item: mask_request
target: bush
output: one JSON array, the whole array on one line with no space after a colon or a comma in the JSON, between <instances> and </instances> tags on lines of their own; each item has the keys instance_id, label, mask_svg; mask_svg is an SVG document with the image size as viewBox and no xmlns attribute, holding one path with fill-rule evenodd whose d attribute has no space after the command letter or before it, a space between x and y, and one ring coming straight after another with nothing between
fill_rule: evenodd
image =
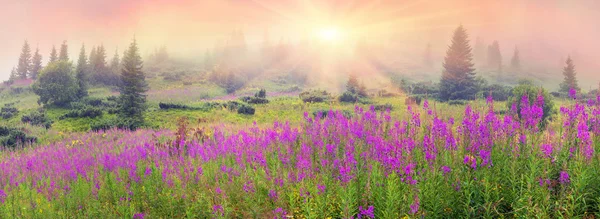
<instances>
[{"instance_id":1,"label":"bush","mask_svg":"<svg viewBox=\"0 0 600 219\"><path fill-rule=\"evenodd\" d=\"M311 91L306 91L299 94L300 100L301 98L304 103L311 102L315 103L318 102L327 102L331 100L331 96L327 91L321 90L309 90Z\"/></svg>"},{"instance_id":2,"label":"bush","mask_svg":"<svg viewBox=\"0 0 600 219\"><path fill-rule=\"evenodd\" d=\"M255 109L253 107L246 105L242 105L238 108L237 112L238 114L253 115L255 114Z\"/></svg>"},{"instance_id":3,"label":"bush","mask_svg":"<svg viewBox=\"0 0 600 219\"><path fill-rule=\"evenodd\" d=\"M73 76L71 63L66 61L59 61L51 63L43 69L35 83L32 86L34 93L39 96L39 103L46 104L53 104L59 106L66 106L71 102L77 98L78 85Z\"/></svg>"},{"instance_id":4,"label":"bush","mask_svg":"<svg viewBox=\"0 0 600 219\"><path fill-rule=\"evenodd\" d=\"M358 102L359 98L359 96L357 94L353 93L346 91L348 92L344 92L339 98L339 101L342 102L350 103L354 103Z\"/></svg>"},{"instance_id":5,"label":"bush","mask_svg":"<svg viewBox=\"0 0 600 219\"><path fill-rule=\"evenodd\" d=\"M27 115L23 115L21 119L22 123L28 123L32 125L45 127L46 129L50 128L53 122L46 115L44 110L43 109L39 109L36 111L34 111Z\"/></svg>"},{"instance_id":6,"label":"bush","mask_svg":"<svg viewBox=\"0 0 600 219\"><path fill-rule=\"evenodd\" d=\"M329 110L325 109L320 109L312 112L312 115L315 117L320 117L321 119L326 118L330 113L335 113L336 111ZM344 117L347 118L351 118L352 116L352 112L347 110L342 110L341 112Z\"/></svg>"},{"instance_id":7,"label":"bush","mask_svg":"<svg viewBox=\"0 0 600 219\"><path fill-rule=\"evenodd\" d=\"M72 118L93 118L100 117L104 114L103 113L102 109L88 105L83 106L85 107L70 110L69 112L59 118L59 119Z\"/></svg>"},{"instance_id":8,"label":"bush","mask_svg":"<svg viewBox=\"0 0 600 219\"><path fill-rule=\"evenodd\" d=\"M3 119L9 119L13 117L18 113L18 110L15 106L14 108L14 104L5 104L5 106L1 108L0 113Z\"/></svg>"},{"instance_id":9,"label":"bush","mask_svg":"<svg viewBox=\"0 0 600 219\"><path fill-rule=\"evenodd\" d=\"M243 104L236 101L228 101L225 105L224 104L225 108L231 111L235 111L236 110L241 106L243 105Z\"/></svg>"},{"instance_id":10,"label":"bush","mask_svg":"<svg viewBox=\"0 0 600 219\"><path fill-rule=\"evenodd\" d=\"M411 105L415 104L417 105L421 105L422 100L423 98L419 95L414 95L407 97L405 100L405 104L407 105Z\"/></svg>"},{"instance_id":11,"label":"bush","mask_svg":"<svg viewBox=\"0 0 600 219\"><path fill-rule=\"evenodd\" d=\"M492 85L484 87L478 94L478 96L482 98L486 98L491 94L494 101L507 101L512 94L512 89L510 86L506 86L500 85L494 84L496 85Z\"/></svg>"},{"instance_id":12,"label":"bush","mask_svg":"<svg viewBox=\"0 0 600 219\"><path fill-rule=\"evenodd\" d=\"M374 110L379 111L384 111L391 110L389 111L393 110L393 106L390 104L379 104L377 105L373 105Z\"/></svg>"},{"instance_id":13,"label":"bush","mask_svg":"<svg viewBox=\"0 0 600 219\"><path fill-rule=\"evenodd\" d=\"M37 137L27 135L24 131L15 128L11 128L0 126L0 144L1 146L10 147L31 143L35 143L37 141Z\"/></svg>"},{"instance_id":14,"label":"bush","mask_svg":"<svg viewBox=\"0 0 600 219\"><path fill-rule=\"evenodd\" d=\"M521 118L521 102L523 96L527 95L531 105L537 98L538 94L540 94L544 97L544 101L542 121L540 124L541 127L545 127L549 119L554 112L554 101L552 97L543 87L539 87L535 86L532 82L528 81L521 81L512 91L512 95L509 99L507 103L507 109L510 111L513 105L515 105L519 118Z\"/></svg>"},{"instance_id":15,"label":"bush","mask_svg":"<svg viewBox=\"0 0 600 219\"><path fill-rule=\"evenodd\" d=\"M452 105L460 105L462 106L467 104L467 101L463 100L451 100L447 102L449 103L447 104Z\"/></svg>"},{"instance_id":16,"label":"bush","mask_svg":"<svg viewBox=\"0 0 600 219\"><path fill-rule=\"evenodd\" d=\"M118 119L108 119L97 121L91 124L91 130L94 131L103 131L115 128L128 130L132 130L133 131L145 126L146 125L142 122L136 121L135 119L122 118Z\"/></svg>"},{"instance_id":17,"label":"bush","mask_svg":"<svg viewBox=\"0 0 600 219\"><path fill-rule=\"evenodd\" d=\"M162 110L177 109L190 109L190 107L186 105L180 104L168 103L164 103L160 102L159 104L159 108Z\"/></svg>"},{"instance_id":18,"label":"bush","mask_svg":"<svg viewBox=\"0 0 600 219\"><path fill-rule=\"evenodd\" d=\"M10 90L11 95L16 95L24 93L26 90L25 88L21 87L11 87Z\"/></svg>"},{"instance_id":19,"label":"bush","mask_svg":"<svg viewBox=\"0 0 600 219\"><path fill-rule=\"evenodd\" d=\"M266 90L264 89L260 89L259 92L258 91L255 95L256 98L264 98L262 99L266 98Z\"/></svg>"}]
</instances>

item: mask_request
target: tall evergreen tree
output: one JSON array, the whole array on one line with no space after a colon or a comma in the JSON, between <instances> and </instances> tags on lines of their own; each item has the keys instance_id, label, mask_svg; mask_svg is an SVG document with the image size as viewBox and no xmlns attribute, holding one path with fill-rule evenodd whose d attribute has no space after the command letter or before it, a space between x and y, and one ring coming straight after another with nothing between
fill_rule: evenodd
<instances>
[{"instance_id":1,"label":"tall evergreen tree","mask_svg":"<svg viewBox=\"0 0 600 219\"><path fill-rule=\"evenodd\" d=\"M478 84L475 78L474 65L472 62L473 57L471 48L469 44L468 35L466 30L461 24L454 32L451 44L446 53L443 65L444 69L440 83L440 99L444 101L459 99L473 99L478 89Z\"/></svg>"},{"instance_id":2,"label":"tall evergreen tree","mask_svg":"<svg viewBox=\"0 0 600 219\"><path fill-rule=\"evenodd\" d=\"M28 73L31 67L31 49L26 39L23 46L22 45L22 49L18 62L17 69L17 77L20 79L26 79L28 75Z\"/></svg>"},{"instance_id":3,"label":"tall evergreen tree","mask_svg":"<svg viewBox=\"0 0 600 219\"><path fill-rule=\"evenodd\" d=\"M91 68L93 69L95 66L95 61L97 60L97 56L96 47L92 47L89 57L89 63Z\"/></svg>"},{"instance_id":4,"label":"tall evergreen tree","mask_svg":"<svg viewBox=\"0 0 600 219\"><path fill-rule=\"evenodd\" d=\"M486 57L486 50L484 41L479 37L477 37L475 42L474 51L474 61L479 65L485 65Z\"/></svg>"},{"instance_id":5,"label":"tall evergreen tree","mask_svg":"<svg viewBox=\"0 0 600 219\"><path fill-rule=\"evenodd\" d=\"M10 84L12 84L17 78L18 80L18 76L17 71L15 67L13 67L10 74L9 79Z\"/></svg>"},{"instance_id":6,"label":"tall evergreen tree","mask_svg":"<svg viewBox=\"0 0 600 219\"><path fill-rule=\"evenodd\" d=\"M115 53L111 61L110 66L111 70L115 73L118 73L120 69L120 58L118 53L118 49L114 51L116 52Z\"/></svg>"},{"instance_id":7,"label":"tall evergreen tree","mask_svg":"<svg viewBox=\"0 0 600 219\"><path fill-rule=\"evenodd\" d=\"M43 67L42 66L42 57L40 53L39 52L39 48L36 48L36 50L33 56L32 61L32 65L29 73L31 78L33 79L37 79L38 76Z\"/></svg>"},{"instance_id":8,"label":"tall evergreen tree","mask_svg":"<svg viewBox=\"0 0 600 219\"><path fill-rule=\"evenodd\" d=\"M148 86L145 80L145 75L142 70L143 64L135 38L124 54L122 64L120 93L120 105L121 107L119 115L122 121L126 121L128 128L135 129L143 124L144 121L143 114L146 108L146 97L145 93L148 89Z\"/></svg>"},{"instance_id":9,"label":"tall evergreen tree","mask_svg":"<svg viewBox=\"0 0 600 219\"><path fill-rule=\"evenodd\" d=\"M93 63L95 69L101 69L106 68L107 63L106 60L106 51L103 45L101 45L97 47L95 53ZM90 61L92 61L91 59Z\"/></svg>"},{"instance_id":10,"label":"tall evergreen tree","mask_svg":"<svg viewBox=\"0 0 600 219\"><path fill-rule=\"evenodd\" d=\"M78 85L77 96L78 98L82 98L87 96L88 94L88 86L87 82L88 82L87 76L88 62L85 50L85 45L82 45L80 51L76 68L76 80Z\"/></svg>"},{"instance_id":11,"label":"tall evergreen tree","mask_svg":"<svg viewBox=\"0 0 600 219\"><path fill-rule=\"evenodd\" d=\"M511 60L511 68L514 70L519 70L521 68L520 53L517 47L515 47L515 48L512 59Z\"/></svg>"},{"instance_id":12,"label":"tall evergreen tree","mask_svg":"<svg viewBox=\"0 0 600 219\"><path fill-rule=\"evenodd\" d=\"M427 44L427 46L424 55L424 65L427 67L433 67L433 65L434 65L432 56L431 51L431 44Z\"/></svg>"},{"instance_id":13,"label":"tall evergreen tree","mask_svg":"<svg viewBox=\"0 0 600 219\"><path fill-rule=\"evenodd\" d=\"M68 52L68 46L66 41L63 41L63 45L62 43L60 50L59 59L61 61L69 61Z\"/></svg>"},{"instance_id":14,"label":"tall evergreen tree","mask_svg":"<svg viewBox=\"0 0 600 219\"><path fill-rule=\"evenodd\" d=\"M566 65L563 69L564 80L560 85L560 91L566 93L570 91L570 89L573 89L579 92L581 89L578 84L578 81L576 77L576 72L574 63L570 56L569 56L566 61Z\"/></svg>"},{"instance_id":15,"label":"tall evergreen tree","mask_svg":"<svg viewBox=\"0 0 600 219\"><path fill-rule=\"evenodd\" d=\"M53 46L51 52L50 56L49 57L49 62L47 63L50 63L58 61L58 56L57 51L55 47L56 46Z\"/></svg>"},{"instance_id":16,"label":"tall evergreen tree","mask_svg":"<svg viewBox=\"0 0 600 219\"><path fill-rule=\"evenodd\" d=\"M491 69L496 68L500 70L502 67L502 56L500 50L499 43L498 41L494 41L488 48L488 53L487 57L488 61L488 67L493 68Z\"/></svg>"}]
</instances>

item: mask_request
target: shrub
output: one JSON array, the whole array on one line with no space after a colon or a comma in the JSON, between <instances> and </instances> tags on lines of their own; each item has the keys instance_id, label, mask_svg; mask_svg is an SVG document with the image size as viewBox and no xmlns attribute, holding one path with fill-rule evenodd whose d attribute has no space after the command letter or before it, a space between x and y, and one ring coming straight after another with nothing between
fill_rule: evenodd
<instances>
[{"instance_id":1,"label":"shrub","mask_svg":"<svg viewBox=\"0 0 600 219\"><path fill-rule=\"evenodd\" d=\"M11 95L16 95L24 93L26 90L25 88L21 87L11 87L10 90Z\"/></svg>"},{"instance_id":2,"label":"shrub","mask_svg":"<svg viewBox=\"0 0 600 219\"><path fill-rule=\"evenodd\" d=\"M379 104L377 105L373 105L373 108L377 111L384 111L391 110L389 111L393 110L393 106L390 104Z\"/></svg>"},{"instance_id":3,"label":"shrub","mask_svg":"<svg viewBox=\"0 0 600 219\"><path fill-rule=\"evenodd\" d=\"M451 105L466 105L467 103L467 101L463 100L452 100L448 101L448 104Z\"/></svg>"},{"instance_id":4,"label":"shrub","mask_svg":"<svg viewBox=\"0 0 600 219\"><path fill-rule=\"evenodd\" d=\"M134 119L125 118L125 119L121 118L119 119L108 119L97 121L91 124L91 130L94 131L102 131L111 129L116 128L120 129L131 130L133 131L145 126L145 124Z\"/></svg>"},{"instance_id":5,"label":"shrub","mask_svg":"<svg viewBox=\"0 0 600 219\"><path fill-rule=\"evenodd\" d=\"M255 114L255 109L253 107L246 105L242 105L238 108L237 112L238 114L253 115Z\"/></svg>"},{"instance_id":6,"label":"shrub","mask_svg":"<svg viewBox=\"0 0 600 219\"><path fill-rule=\"evenodd\" d=\"M48 118L47 117L44 110L43 109L39 109L39 110L31 112L31 113L22 116L21 121L24 123L28 123L32 125L40 126L44 127L48 130L50 128L53 122Z\"/></svg>"},{"instance_id":7,"label":"shrub","mask_svg":"<svg viewBox=\"0 0 600 219\"><path fill-rule=\"evenodd\" d=\"M228 101L225 105L224 104L225 108L231 111L235 111L236 110L241 106L243 105L243 104L236 101Z\"/></svg>"},{"instance_id":8,"label":"shrub","mask_svg":"<svg viewBox=\"0 0 600 219\"><path fill-rule=\"evenodd\" d=\"M161 110L176 109L190 109L190 107L182 104L166 103L159 102L159 107Z\"/></svg>"},{"instance_id":9,"label":"shrub","mask_svg":"<svg viewBox=\"0 0 600 219\"><path fill-rule=\"evenodd\" d=\"M314 102L312 103L321 102L326 102L331 100L331 96L327 91L321 90L309 90L311 91L306 91L299 94L300 100L301 98L303 102Z\"/></svg>"},{"instance_id":10,"label":"shrub","mask_svg":"<svg viewBox=\"0 0 600 219\"><path fill-rule=\"evenodd\" d=\"M357 94L353 93L346 91L348 92L344 92L339 98L340 103L341 102L352 103L358 102L359 98L359 96Z\"/></svg>"},{"instance_id":11,"label":"shrub","mask_svg":"<svg viewBox=\"0 0 600 219\"><path fill-rule=\"evenodd\" d=\"M102 109L88 105L83 106L85 107L70 110L69 112L59 118L59 119L72 118L93 118L100 117L104 114L103 113Z\"/></svg>"},{"instance_id":12,"label":"shrub","mask_svg":"<svg viewBox=\"0 0 600 219\"><path fill-rule=\"evenodd\" d=\"M320 109L312 112L312 115L315 117L325 118L331 113L335 113L338 111L333 111L329 109ZM342 110L341 112L343 116L347 118L351 118L352 116L352 112L347 110Z\"/></svg>"},{"instance_id":13,"label":"shrub","mask_svg":"<svg viewBox=\"0 0 600 219\"><path fill-rule=\"evenodd\" d=\"M486 98L491 94L494 101L507 101L512 94L512 89L510 86L506 86L500 85L494 84L496 85L492 85L484 87L478 94L478 96L482 98Z\"/></svg>"},{"instance_id":14,"label":"shrub","mask_svg":"<svg viewBox=\"0 0 600 219\"><path fill-rule=\"evenodd\" d=\"M79 101L88 105L95 106L93 107L98 107L104 105L104 102L99 98L86 97Z\"/></svg>"},{"instance_id":15,"label":"shrub","mask_svg":"<svg viewBox=\"0 0 600 219\"><path fill-rule=\"evenodd\" d=\"M15 128L11 128L0 126L0 145L3 146L8 147L12 147L29 143L33 143L37 141L37 137L27 135L24 131Z\"/></svg>"},{"instance_id":16,"label":"shrub","mask_svg":"<svg viewBox=\"0 0 600 219\"><path fill-rule=\"evenodd\" d=\"M414 95L407 97L405 100L405 104L408 105L414 105L412 104L420 105L422 101L423 98L419 95Z\"/></svg>"},{"instance_id":17,"label":"shrub","mask_svg":"<svg viewBox=\"0 0 600 219\"><path fill-rule=\"evenodd\" d=\"M13 106L15 105L13 104L5 104L5 106L1 108L0 113L3 119L9 119L15 116L18 112L17 108Z\"/></svg>"},{"instance_id":18,"label":"shrub","mask_svg":"<svg viewBox=\"0 0 600 219\"><path fill-rule=\"evenodd\" d=\"M530 103L534 102L541 93L544 99L542 122L540 124L541 127L545 127L549 119L554 112L554 101L552 97L543 87L539 87L535 86L532 82L528 81L521 81L512 91L512 95L509 99L507 103L507 109L510 111L513 105L515 105L519 118L521 118L521 102L523 96L527 95Z\"/></svg>"},{"instance_id":19,"label":"shrub","mask_svg":"<svg viewBox=\"0 0 600 219\"><path fill-rule=\"evenodd\" d=\"M266 90L264 89L260 89L255 95L256 98L266 98Z\"/></svg>"},{"instance_id":20,"label":"shrub","mask_svg":"<svg viewBox=\"0 0 600 219\"><path fill-rule=\"evenodd\" d=\"M35 83L32 86L34 93L39 96L39 103L46 104L53 104L59 106L66 106L71 102L76 99L77 95L78 85L72 74L72 67L70 62L62 61L51 63L43 69Z\"/></svg>"}]
</instances>

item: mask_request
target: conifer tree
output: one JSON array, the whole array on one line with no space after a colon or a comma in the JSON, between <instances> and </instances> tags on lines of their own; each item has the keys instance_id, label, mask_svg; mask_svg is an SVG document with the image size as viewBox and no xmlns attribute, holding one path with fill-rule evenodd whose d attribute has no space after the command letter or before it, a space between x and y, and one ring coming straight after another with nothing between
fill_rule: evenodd
<instances>
[{"instance_id":1,"label":"conifer tree","mask_svg":"<svg viewBox=\"0 0 600 219\"><path fill-rule=\"evenodd\" d=\"M567 93L572 89L576 90L578 93L581 89L578 84L578 82L576 76L576 70L573 61L570 56L569 56L566 61L566 65L563 69L563 72L564 80L560 85L560 91L566 93Z\"/></svg>"},{"instance_id":2,"label":"conifer tree","mask_svg":"<svg viewBox=\"0 0 600 219\"><path fill-rule=\"evenodd\" d=\"M80 51L76 68L76 80L78 85L77 96L78 98L82 98L87 96L88 95L87 72L88 61L86 55L85 49L85 45L82 45Z\"/></svg>"},{"instance_id":3,"label":"conifer tree","mask_svg":"<svg viewBox=\"0 0 600 219\"><path fill-rule=\"evenodd\" d=\"M465 28L461 25L455 30L450 47L447 50L443 65L444 69L440 83L440 99L444 101L459 99L473 99L478 89L478 84L475 78L474 65L472 62L473 57L471 48L469 44L468 35Z\"/></svg>"},{"instance_id":4,"label":"conifer tree","mask_svg":"<svg viewBox=\"0 0 600 219\"><path fill-rule=\"evenodd\" d=\"M115 73L118 73L120 69L120 58L118 52L118 50L115 50L115 53L111 61L110 66L111 70Z\"/></svg>"},{"instance_id":5,"label":"conifer tree","mask_svg":"<svg viewBox=\"0 0 600 219\"><path fill-rule=\"evenodd\" d=\"M502 57L499 46L499 42L498 41L494 41L488 48L488 57L487 55L488 63L488 67L492 68L492 69L496 68L500 70L502 67Z\"/></svg>"},{"instance_id":6,"label":"conifer tree","mask_svg":"<svg viewBox=\"0 0 600 219\"><path fill-rule=\"evenodd\" d=\"M432 56L431 51L431 44L427 44L427 45L424 56L424 65L427 67L433 67L433 65L434 65Z\"/></svg>"},{"instance_id":7,"label":"conifer tree","mask_svg":"<svg viewBox=\"0 0 600 219\"><path fill-rule=\"evenodd\" d=\"M63 41L63 45L62 43L60 50L59 59L61 61L69 61L68 52L68 46L66 41Z\"/></svg>"},{"instance_id":8,"label":"conifer tree","mask_svg":"<svg viewBox=\"0 0 600 219\"><path fill-rule=\"evenodd\" d=\"M55 47L56 46L53 46L51 52L50 56L49 57L49 62L47 63L50 63L58 61L58 56L57 51Z\"/></svg>"},{"instance_id":9,"label":"conifer tree","mask_svg":"<svg viewBox=\"0 0 600 219\"><path fill-rule=\"evenodd\" d=\"M18 78L17 71L15 67L13 67L10 74L9 79L9 84L11 84Z\"/></svg>"},{"instance_id":10,"label":"conifer tree","mask_svg":"<svg viewBox=\"0 0 600 219\"><path fill-rule=\"evenodd\" d=\"M31 50L27 40L24 43L18 62L17 69L16 68L17 77L20 79L26 79L28 75L28 73L31 67Z\"/></svg>"},{"instance_id":11,"label":"conifer tree","mask_svg":"<svg viewBox=\"0 0 600 219\"><path fill-rule=\"evenodd\" d=\"M125 51L122 63L120 93L120 111L119 116L121 120L126 122L128 128L135 129L143 125L144 121L143 114L146 108L146 97L145 93L148 89L148 86L145 80L145 75L142 70L143 64L135 38L134 38L128 49Z\"/></svg>"},{"instance_id":12,"label":"conifer tree","mask_svg":"<svg viewBox=\"0 0 600 219\"><path fill-rule=\"evenodd\" d=\"M515 47L514 53L512 58L511 61L511 68L514 70L519 70L521 67L520 57L520 53L517 47Z\"/></svg>"},{"instance_id":13,"label":"conifer tree","mask_svg":"<svg viewBox=\"0 0 600 219\"><path fill-rule=\"evenodd\" d=\"M479 37L477 37L475 42L474 51L474 61L479 65L485 65L486 57L486 50L484 41Z\"/></svg>"},{"instance_id":14,"label":"conifer tree","mask_svg":"<svg viewBox=\"0 0 600 219\"><path fill-rule=\"evenodd\" d=\"M33 56L32 61L32 66L31 66L29 74L30 74L30 78L35 79L37 79L38 76L43 67L42 66L42 57L40 53L39 52L39 48L36 48L36 50Z\"/></svg>"}]
</instances>

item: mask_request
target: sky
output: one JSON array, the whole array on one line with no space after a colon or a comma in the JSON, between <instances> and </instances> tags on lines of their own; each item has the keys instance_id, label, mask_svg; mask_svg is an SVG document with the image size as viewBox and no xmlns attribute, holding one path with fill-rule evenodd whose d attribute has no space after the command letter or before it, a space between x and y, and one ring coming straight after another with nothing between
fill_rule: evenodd
<instances>
[{"instance_id":1,"label":"sky","mask_svg":"<svg viewBox=\"0 0 600 219\"><path fill-rule=\"evenodd\" d=\"M250 45L259 45L266 30L274 42L281 39L293 41L312 36L322 28L335 27L349 39L365 38L369 40L389 42L394 45L416 51L421 50L430 42L439 60L443 56L453 30L461 24L468 28L472 43L478 37L489 43L497 39L500 43L505 63L509 62L513 49L519 46L524 62L555 63L547 68L560 68L560 58L573 55L581 77L597 84L600 77L599 53L600 49L600 1L590 0L405 0L200 0L0 0L0 81L8 78L11 68L16 65L22 44L27 39L34 49L39 48L45 62L53 45L59 46L65 39L69 45L70 56L74 58L82 44L89 46L103 44L107 49L109 55L126 47L135 35L143 51L147 53L162 45L166 45L171 53L193 58L227 37L233 31L238 29L243 31Z\"/></svg>"}]
</instances>

